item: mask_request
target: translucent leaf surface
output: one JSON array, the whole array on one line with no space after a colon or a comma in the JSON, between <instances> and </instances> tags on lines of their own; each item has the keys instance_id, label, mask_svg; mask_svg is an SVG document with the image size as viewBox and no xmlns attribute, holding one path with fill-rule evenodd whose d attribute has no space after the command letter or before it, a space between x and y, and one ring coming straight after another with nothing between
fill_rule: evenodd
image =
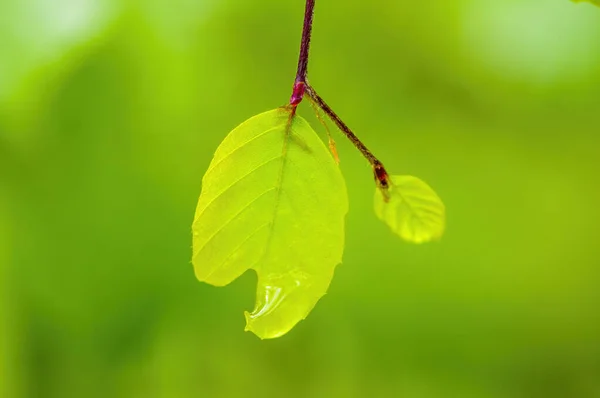
<instances>
[{"instance_id":1,"label":"translucent leaf surface","mask_svg":"<svg viewBox=\"0 0 600 398\"><path fill-rule=\"evenodd\" d=\"M279 108L253 117L234 129L219 146L205 175L193 225L193 262L196 275L199 280L218 286L226 285L249 269L254 269L258 275L256 304L252 313L246 313L246 328L262 338L273 338L283 335L308 314L327 290L333 275L335 266L341 262L344 244L344 220L348 207L345 183L340 171L324 144L305 120L296 115L290 122L290 110Z\"/></svg>"},{"instance_id":2,"label":"translucent leaf surface","mask_svg":"<svg viewBox=\"0 0 600 398\"><path fill-rule=\"evenodd\" d=\"M389 189L385 191L377 189L375 196L375 211L378 217L383 221L397 234L404 240L415 243L422 243L438 239L442 236L445 229L445 206L433 189L420 179L410 176L391 176L391 181Z\"/></svg>"}]
</instances>

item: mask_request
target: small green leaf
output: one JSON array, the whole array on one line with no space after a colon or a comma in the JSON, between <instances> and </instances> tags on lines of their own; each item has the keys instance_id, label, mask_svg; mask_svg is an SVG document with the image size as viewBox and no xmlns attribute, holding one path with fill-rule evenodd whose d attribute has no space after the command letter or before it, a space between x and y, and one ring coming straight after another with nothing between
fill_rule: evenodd
<instances>
[{"instance_id":1,"label":"small green leaf","mask_svg":"<svg viewBox=\"0 0 600 398\"><path fill-rule=\"evenodd\" d=\"M252 313L246 313L246 328L261 338L275 338L288 332L296 323L305 318L317 302L326 292L333 276L335 266L341 262L344 245L344 221L348 206L345 182L338 167L322 141L303 118L291 114L290 108L279 108L253 117L234 129L219 146L205 175L193 225L193 263L197 279L218 286L227 285L247 270L254 269L258 275L256 305Z\"/></svg>"},{"instance_id":2,"label":"small green leaf","mask_svg":"<svg viewBox=\"0 0 600 398\"><path fill-rule=\"evenodd\" d=\"M423 243L441 238L445 229L445 206L433 189L420 179L410 176L391 176L390 187L386 190L378 187L375 196L375 211L378 217L390 227L394 233L398 234L402 239L414 243Z\"/></svg>"}]
</instances>

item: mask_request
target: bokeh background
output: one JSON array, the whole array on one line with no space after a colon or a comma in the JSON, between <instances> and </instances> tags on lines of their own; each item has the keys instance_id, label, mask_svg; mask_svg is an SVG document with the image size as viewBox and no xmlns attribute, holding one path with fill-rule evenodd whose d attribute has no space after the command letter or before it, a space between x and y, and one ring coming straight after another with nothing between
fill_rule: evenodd
<instances>
[{"instance_id":1,"label":"bokeh background","mask_svg":"<svg viewBox=\"0 0 600 398\"><path fill-rule=\"evenodd\" d=\"M0 398L140 397L355 397L460 398L600 397L600 8L561 0L317 1L309 77L316 89L394 173L418 175L435 188L448 206L448 230L442 242L420 246L405 244L391 234L372 212L374 187L369 166L339 134L337 141L350 198L345 256L328 292L308 318L282 338L265 342L244 331L243 311L253 307L256 276L249 272L225 289L197 283L191 265L191 224L204 173L218 144L233 127L253 115L287 103L295 73L304 6L303 0L5 0L0 2ZM301 110L324 136L308 105Z\"/></svg>"}]
</instances>

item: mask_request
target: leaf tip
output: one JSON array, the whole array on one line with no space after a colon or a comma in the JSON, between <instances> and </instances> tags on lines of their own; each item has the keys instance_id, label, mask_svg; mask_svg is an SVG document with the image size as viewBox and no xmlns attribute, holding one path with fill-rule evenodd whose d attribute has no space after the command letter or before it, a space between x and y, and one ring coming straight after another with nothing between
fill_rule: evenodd
<instances>
[{"instance_id":1,"label":"leaf tip","mask_svg":"<svg viewBox=\"0 0 600 398\"><path fill-rule=\"evenodd\" d=\"M256 332L253 328L253 323L252 314L247 311L244 311L244 315L246 324L244 328L245 333L246 332L251 332L262 340L266 339L265 338L262 334Z\"/></svg>"},{"instance_id":2,"label":"leaf tip","mask_svg":"<svg viewBox=\"0 0 600 398\"><path fill-rule=\"evenodd\" d=\"M265 328L264 325L257 325L257 318L254 314L244 311L246 323L244 330L246 332L251 332L255 335L261 340L270 339L274 339L282 336L288 332L292 328L286 329L273 329Z\"/></svg>"}]
</instances>

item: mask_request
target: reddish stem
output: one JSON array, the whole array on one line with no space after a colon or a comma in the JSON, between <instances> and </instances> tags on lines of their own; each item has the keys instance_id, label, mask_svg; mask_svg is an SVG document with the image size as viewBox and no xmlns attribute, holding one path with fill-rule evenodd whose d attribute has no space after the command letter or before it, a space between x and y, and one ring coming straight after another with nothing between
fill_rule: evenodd
<instances>
[{"instance_id":1,"label":"reddish stem","mask_svg":"<svg viewBox=\"0 0 600 398\"><path fill-rule=\"evenodd\" d=\"M303 29L300 50L297 73L293 88L293 92L289 102L294 108L301 102L305 92L305 84L306 80L309 56L309 52L311 36L314 11L315 4L315 0L307 0L306 3Z\"/></svg>"},{"instance_id":2,"label":"reddish stem","mask_svg":"<svg viewBox=\"0 0 600 398\"><path fill-rule=\"evenodd\" d=\"M381 189L385 196L390 185L389 176L383 165L367 148L350 129L316 92L307 82L307 72L309 56L309 52L315 3L315 0L306 0L305 14L296 79L294 83L293 90L290 100L290 105L291 109L290 122L295 115L297 107L301 102L306 93L314 104L320 107L355 146L371 164L377 185Z\"/></svg>"},{"instance_id":3,"label":"reddish stem","mask_svg":"<svg viewBox=\"0 0 600 398\"><path fill-rule=\"evenodd\" d=\"M341 119L333 110L316 92L313 87L306 83L305 88L306 93L313 102L316 103L319 108L321 108L336 125L370 163L373 169L375 179L379 187L385 190L389 187L389 176L384 166Z\"/></svg>"}]
</instances>

